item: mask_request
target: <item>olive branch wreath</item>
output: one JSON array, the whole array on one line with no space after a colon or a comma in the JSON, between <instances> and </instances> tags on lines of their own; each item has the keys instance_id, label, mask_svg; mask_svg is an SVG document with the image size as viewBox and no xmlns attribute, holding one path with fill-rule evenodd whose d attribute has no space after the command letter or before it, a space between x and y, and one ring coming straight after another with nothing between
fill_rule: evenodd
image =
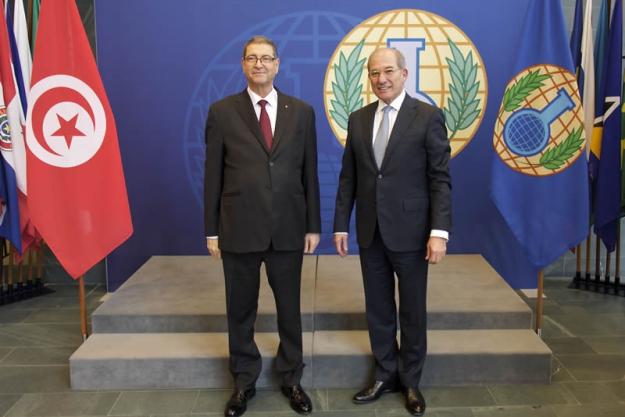
<instances>
[{"instance_id":1,"label":"olive branch wreath","mask_svg":"<svg viewBox=\"0 0 625 417\"><path fill-rule=\"evenodd\" d=\"M473 55L471 50L465 56L452 40L448 38L448 43L452 54L451 58L446 58L452 82L448 83L450 95L446 106L443 110L445 115L446 124L449 131L449 139L452 139L458 131L468 128L474 122L481 112L480 105L481 100L477 97L480 86L477 76L478 65L474 61Z\"/></svg>"},{"instance_id":2,"label":"olive branch wreath","mask_svg":"<svg viewBox=\"0 0 625 417\"><path fill-rule=\"evenodd\" d=\"M349 114L363 106L363 101L361 95L363 86L360 80L362 73L362 69L366 58L359 59L364 43L364 38L357 45L347 56L341 51L338 64L334 64L333 68L335 77L335 81L332 82L332 89L335 99L331 100L331 104L332 108L329 113L337 124L343 129L347 131Z\"/></svg>"}]
</instances>

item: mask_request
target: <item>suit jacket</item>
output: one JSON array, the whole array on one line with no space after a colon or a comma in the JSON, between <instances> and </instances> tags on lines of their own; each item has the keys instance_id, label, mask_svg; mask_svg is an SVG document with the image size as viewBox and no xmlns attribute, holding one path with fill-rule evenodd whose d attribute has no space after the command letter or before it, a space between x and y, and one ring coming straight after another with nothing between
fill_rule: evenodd
<instances>
[{"instance_id":1,"label":"suit jacket","mask_svg":"<svg viewBox=\"0 0 625 417\"><path fill-rule=\"evenodd\" d=\"M320 204L318 180L315 117L312 107L297 99L278 92L277 116L272 149L267 149L249 94L245 90L239 94L227 97L210 106L205 130L206 146L205 175L205 236L219 236L219 249L238 253L265 251L271 243L275 250L303 250L305 233L320 233Z\"/></svg>"},{"instance_id":2,"label":"suit jacket","mask_svg":"<svg viewBox=\"0 0 625 417\"><path fill-rule=\"evenodd\" d=\"M379 102L375 102L349 115L348 134L344 152L336 203L334 225L334 232L348 232L352 207L356 202L356 221L358 244L363 247L369 247L373 238L377 221L383 241L388 248L395 251L415 251L425 249L431 229L451 231L451 186L448 164L450 157L450 148L442 111L406 95L391 133L381 168L377 167L373 154L372 135L375 111Z\"/></svg>"}]
</instances>

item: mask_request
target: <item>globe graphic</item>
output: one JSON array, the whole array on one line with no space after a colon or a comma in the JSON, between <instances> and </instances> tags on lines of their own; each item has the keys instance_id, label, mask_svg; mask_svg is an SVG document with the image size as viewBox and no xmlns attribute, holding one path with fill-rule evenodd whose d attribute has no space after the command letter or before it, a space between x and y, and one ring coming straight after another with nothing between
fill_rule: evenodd
<instances>
[{"instance_id":1,"label":"globe graphic","mask_svg":"<svg viewBox=\"0 0 625 417\"><path fill-rule=\"evenodd\" d=\"M537 116L537 112L530 110L526 110L516 114L516 116L509 119L506 127L507 131L504 138L508 147L514 152L520 155L527 156L533 155L541 151L545 144L547 131L541 119Z\"/></svg>"},{"instance_id":2,"label":"globe graphic","mask_svg":"<svg viewBox=\"0 0 625 417\"><path fill-rule=\"evenodd\" d=\"M495 124L493 143L496 152L502 161L515 171L532 176L544 176L556 174L564 170L578 159L583 151L585 145L581 145L567 161L559 167L554 169L545 167L541 160L544 155L567 139L574 132L582 127L584 117L575 76L565 68L552 65L535 65L520 71L509 83L506 88L506 92L522 78L531 72L539 71L539 75L549 75L543 82L543 86L536 89L521 101L519 108L512 111L505 111L502 102ZM538 113L554 102L560 90L564 90L572 102L572 109L563 113L547 125L538 117ZM506 127L509 123L508 134L506 139ZM582 138L584 138L584 133L582 128Z\"/></svg>"},{"instance_id":3,"label":"globe graphic","mask_svg":"<svg viewBox=\"0 0 625 417\"><path fill-rule=\"evenodd\" d=\"M205 70L198 81L188 106L184 129L183 146L187 179L198 206L203 208L204 158L204 128L208 109L211 103L243 90L247 84L240 67L241 49L245 41L258 33L273 39L278 48L278 54L281 58L280 68L275 84L282 92L301 98L318 109L322 107L322 79L329 59L338 43L348 31L362 19L338 13L312 11L289 14L269 19L249 29L227 43L206 66ZM318 249L322 253L335 253L331 234L333 225L334 203L343 149L336 141L326 123L317 115L318 164L322 213L322 229L324 233ZM350 248L355 248L355 233L350 233Z\"/></svg>"},{"instance_id":4,"label":"globe graphic","mask_svg":"<svg viewBox=\"0 0 625 417\"><path fill-rule=\"evenodd\" d=\"M399 9L382 12L365 20L348 33L337 48L329 63L324 84L324 100L326 115L333 131L343 146L347 137L346 124L334 119L331 113L333 102L339 100L334 91L333 84L342 83L337 78L335 68L340 65L341 55L348 56L363 41L360 58L367 58L376 48L388 46L388 40L411 39L425 42L425 47L419 54L418 73L408 76L418 78L417 92L425 96L441 109L449 105L451 78L448 60L453 58L450 46L450 40L458 47L463 55L471 54L473 63L477 65L477 73L473 85L479 84L477 94L479 113L470 125L460 129L451 129L448 120L448 128L453 157L463 150L474 136L483 118L487 99L487 79L485 67L477 48L464 32L454 24L441 16L423 10L411 9ZM363 107L377 99L371 88L364 66L359 81L362 87L360 95ZM408 80L405 87L408 89Z\"/></svg>"}]
</instances>

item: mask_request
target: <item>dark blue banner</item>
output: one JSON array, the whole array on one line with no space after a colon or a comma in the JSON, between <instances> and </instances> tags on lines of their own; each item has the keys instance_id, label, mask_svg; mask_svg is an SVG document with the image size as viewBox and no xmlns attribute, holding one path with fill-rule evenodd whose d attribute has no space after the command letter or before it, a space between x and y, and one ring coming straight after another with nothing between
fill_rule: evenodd
<instances>
[{"instance_id":1,"label":"dark blue banner","mask_svg":"<svg viewBox=\"0 0 625 417\"><path fill-rule=\"evenodd\" d=\"M406 86L410 95L443 107L452 144L453 228L449 248L452 253L481 253L514 288L535 288L537 271L530 265L523 250L490 199L490 171L495 154L493 140L495 122L505 90L515 75L516 50L520 45L525 14L533 0L503 1L499 0L341 1L239 1L219 2L200 0L181 1L137 0L129 2L96 0L98 62L117 123L135 231L134 235L108 258L108 288L113 291L152 255L206 254L202 201L204 146L204 124L209 104L246 88L240 65L243 42L257 33L275 39L282 62L275 86L312 104L316 109L323 230L319 253L334 253L331 237L335 194L345 136L345 115L374 100L361 63L375 47L390 45L402 50L408 59L409 79ZM358 247L352 238L351 248Z\"/></svg>"}]
</instances>

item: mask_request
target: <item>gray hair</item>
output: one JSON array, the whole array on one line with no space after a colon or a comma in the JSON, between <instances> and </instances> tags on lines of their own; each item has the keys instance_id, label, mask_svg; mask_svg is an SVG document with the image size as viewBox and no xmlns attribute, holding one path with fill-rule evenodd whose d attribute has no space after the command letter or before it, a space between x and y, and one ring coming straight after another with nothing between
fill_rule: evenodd
<instances>
[{"instance_id":1,"label":"gray hair","mask_svg":"<svg viewBox=\"0 0 625 417\"><path fill-rule=\"evenodd\" d=\"M243 53L242 57L246 57L246 51L248 46L252 44L266 44L271 46L273 50L274 54L274 57L278 57L277 49L276 45L273 40L265 36L261 35L255 35L247 41L245 43L243 49Z\"/></svg>"},{"instance_id":2,"label":"gray hair","mask_svg":"<svg viewBox=\"0 0 625 417\"><path fill-rule=\"evenodd\" d=\"M373 56L377 53L381 51L387 50L391 51L395 54L397 62L398 68L401 69L405 69L406 67L406 61L404 56L399 50L395 48L385 47L380 47L373 51L370 55L368 59L367 65L367 69L371 68L370 67L370 63Z\"/></svg>"}]
</instances>

